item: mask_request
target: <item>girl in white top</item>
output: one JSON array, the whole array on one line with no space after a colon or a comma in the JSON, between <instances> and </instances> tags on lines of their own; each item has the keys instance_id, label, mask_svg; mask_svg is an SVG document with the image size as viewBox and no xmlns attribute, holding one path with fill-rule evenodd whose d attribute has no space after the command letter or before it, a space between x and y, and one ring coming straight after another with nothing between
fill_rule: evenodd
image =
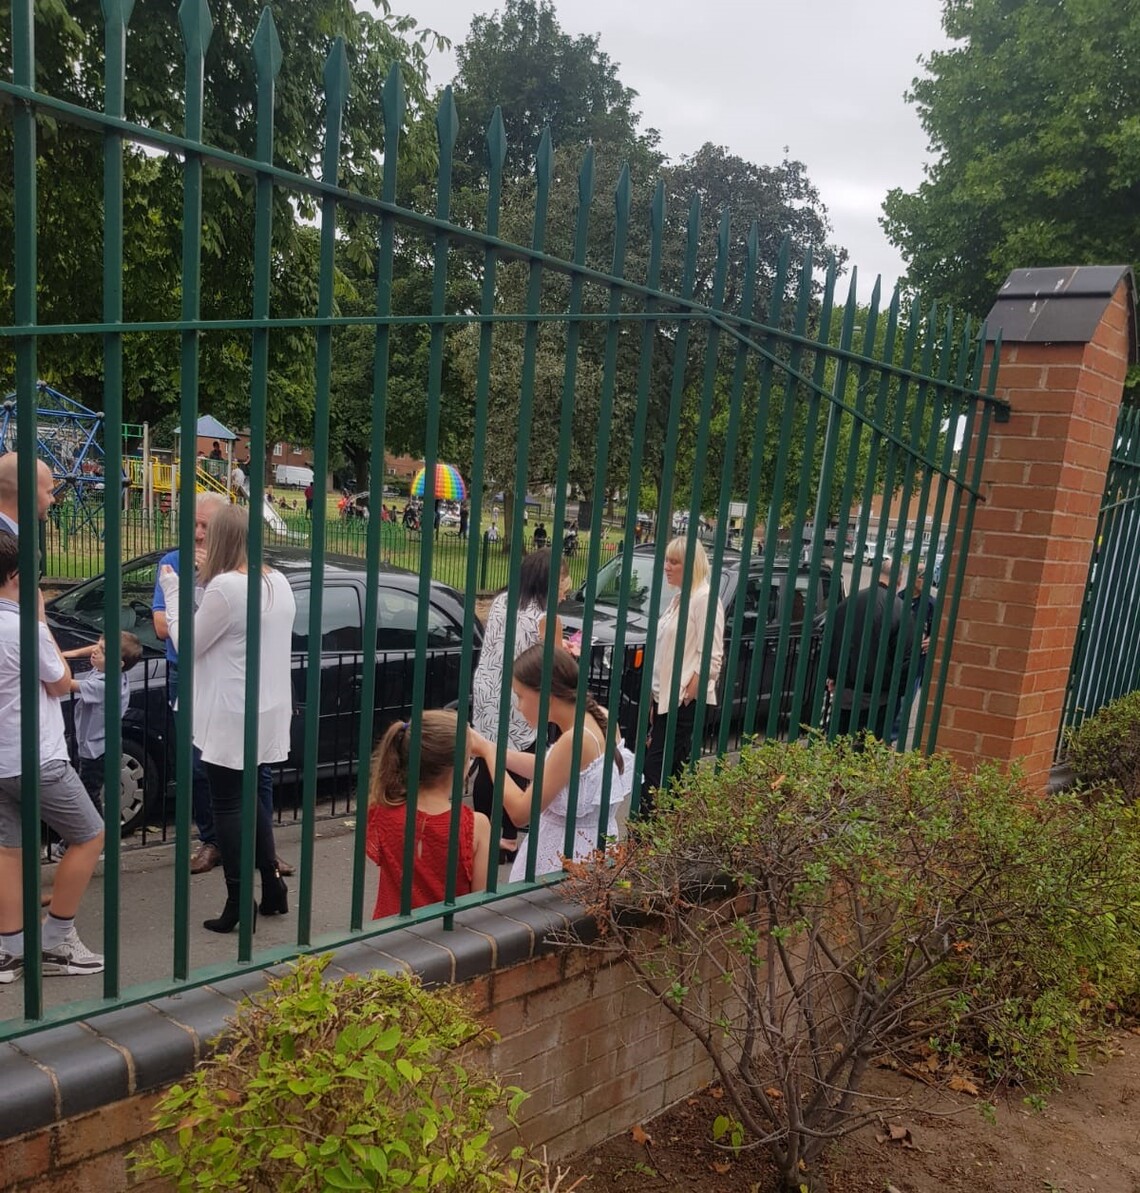
<instances>
[{"instance_id":1,"label":"girl in white top","mask_svg":"<svg viewBox=\"0 0 1140 1193\"><path fill-rule=\"evenodd\" d=\"M556 647L551 674L548 719L562 730L560 738L546 751L540 798L541 811L537 833L535 874L561 871L569 813L569 788L572 771L574 730L577 710L578 663L568 651ZM591 695L587 696L579 765L579 781L575 813L572 856L579 860L598 848L605 769L606 715ZM512 691L519 713L533 726L537 727L542 679L544 646L539 643L520 654L514 663ZM530 814L532 793L514 780L512 773L534 779L535 755L508 750L504 784L503 807L516 823L526 823ZM621 746L612 761L611 799L604 835L617 836L616 809L629 795L632 776L631 757ZM474 730L468 739L471 752L493 768L496 746ZM509 878L515 882L525 877L527 850L519 849Z\"/></svg>"},{"instance_id":2,"label":"girl in white top","mask_svg":"<svg viewBox=\"0 0 1140 1193\"><path fill-rule=\"evenodd\" d=\"M706 704L716 705L716 685L723 661L724 613L719 597L712 601L709 580L709 562L702 543L695 541L688 570L685 565L688 543L686 536L678 536L667 544L664 560L666 586L677 591L658 619L652 684L652 702L649 737L638 813L644 816L653 813L653 793L667 779L679 773L689 759L695 727L695 715L707 622L711 607L715 621L709 663ZM670 691L677 649L682 588L691 589L683 638L680 680L676 695ZM667 765L663 756L670 718L675 722L673 749Z\"/></svg>"},{"instance_id":3,"label":"girl in white top","mask_svg":"<svg viewBox=\"0 0 1140 1193\"><path fill-rule=\"evenodd\" d=\"M266 567L259 578L261 593L261 628L257 757L246 760L244 746L247 651L246 622L248 584L248 510L229 504L215 514L206 534L205 560L199 577L205 589L194 617L194 671L193 742L200 750L210 780L211 798L227 887L227 900L222 915L203 924L212 931L229 932L239 921L242 780L245 767L282 761L288 756L292 712L291 637L296 608L291 586L282 574ZM262 879L261 914L284 914L287 910L287 889L277 870L271 814L258 800L256 860ZM166 598L170 638L178 648L179 597L177 573L165 566L158 578Z\"/></svg>"},{"instance_id":4,"label":"girl in white top","mask_svg":"<svg viewBox=\"0 0 1140 1193\"><path fill-rule=\"evenodd\" d=\"M505 591L495 597L488 612L478 663L473 680L472 722L476 730L491 743L497 742L509 594ZM515 615L515 635L512 662L531 646L544 641L552 555L551 549L547 548L525 554L520 569L518 608ZM472 797L475 810L490 817L493 810L493 763L477 766L472 785ZM509 748L513 751L534 753L537 731L512 706L507 729ZM499 862L511 860L517 847L517 830L509 815L502 821ZM559 572L558 601L563 600L570 589L571 581L568 565L562 559ZM562 642L561 622L556 616L552 628L558 645Z\"/></svg>"}]
</instances>

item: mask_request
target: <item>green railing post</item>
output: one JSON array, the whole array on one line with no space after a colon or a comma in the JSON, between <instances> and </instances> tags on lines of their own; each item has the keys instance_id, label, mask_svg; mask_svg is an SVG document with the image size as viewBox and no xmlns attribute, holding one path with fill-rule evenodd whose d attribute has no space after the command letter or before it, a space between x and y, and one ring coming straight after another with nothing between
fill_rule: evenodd
<instances>
[{"instance_id":1,"label":"green railing post","mask_svg":"<svg viewBox=\"0 0 1140 1193\"><path fill-rule=\"evenodd\" d=\"M186 325L181 334L180 381L180 432L178 473L171 483L178 502L179 582L179 607L186 614L180 618L178 660L176 768L175 892L173 944L175 978L182 981L189 976L189 875L193 748L194 616L196 567L193 550L195 527L195 456L197 440L197 404L199 380L199 333L195 326L199 316L201 267L202 161L200 152L188 152L183 167L182 318ZM200 142L203 128L204 64L213 24L207 0L181 0L178 17L185 47L185 135L189 142Z\"/></svg>"},{"instance_id":2,"label":"green railing post","mask_svg":"<svg viewBox=\"0 0 1140 1193\"><path fill-rule=\"evenodd\" d=\"M36 427L37 340L32 333L15 338L17 412L22 409L24 417L17 417L18 483L18 523L25 528L19 542L20 668L21 752L23 923L26 956L38 958L41 951L40 912L40 794L38 622L33 613L39 600L40 544L37 503ZM17 329L28 334L37 322L37 137L35 109L25 102L13 110L14 218L15 245L13 318ZM13 83L32 89L36 86L33 0L14 0L12 5ZM36 963L25 968L24 1016L38 1019L43 1013L42 968Z\"/></svg>"},{"instance_id":3,"label":"green railing post","mask_svg":"<svg viewBox=\"0 0 1140 1193\"><path fill-rule=\"evenodd\" d=\"M111 332L104 335L104 568L106 600L104 618L106 684L104 707L105 730L104 789L105 846L104 923L104 996L117 998L120 988L120 900L122 712L121 705L122 491L120 481L123 471L123 339L121 333ZM104 219L103 318L110 325L123 321L123 138L115 129L104 131ZM126 64L126 33L135 0L103 0L105 27L104 105L107 115L123 119Z\"/></svg>"},{"instance_id":4,"label":"green railing post","mask_svg":"<svg viewBox=\"0 0 1140 1193\"><path fill-rule=\"evenodd\" d=\"M314 450L314 487L321 500L315 498L311 524L313 568L311 583L306 698L306 741L317 742L319 735L322 670L321 663L325 542L326 538L325 497L329 467L329 402L332 362L332 326L325 324L317 328L316 363L316 396ZM338 183L343 113L351 85L344 39L337 36L330 49L323 72L326 107L322 177L327 187ZM298 944L308 944L311 934L312 871L317 769L316 749L306 751L303 785L302 841L298 907ZM321 219L318 316L327 320L334 312L336 227L338 202L334 194L326 192L321 205Z\"/></svg>"}]
</instances>

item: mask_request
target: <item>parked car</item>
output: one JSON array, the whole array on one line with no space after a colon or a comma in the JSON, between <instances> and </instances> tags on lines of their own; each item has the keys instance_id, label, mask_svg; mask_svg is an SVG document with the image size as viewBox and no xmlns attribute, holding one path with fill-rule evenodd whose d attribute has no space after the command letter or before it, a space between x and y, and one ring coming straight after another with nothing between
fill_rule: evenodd
<instances>
[{"instance_id":1,"label":"parked car","mask_svg":"<svg viewBox=\"0 0 1140 1193\"><path fill-rule=\"evenodd\" d=\"M129 673L132 697L123 721L122 822L125 834L140 826L148 813L159 816L174 769L174 724L167 704L165 649L154 631L151 606L158 564L164 552L155 551L124 564L122 626L140 636L144 657ZM320 710L317 749L318 775L346 776L355 770L364 652L362 648L366 574L359 558L328 554L323 579ZM380 567L373 737L392 722L410 716L420 581L416 574L383 563ZM293 698L292 749L288 763L274 769L279 782L297 782L305 755L304 727L307 686L311 573L310 552L294 548L266 549L266 562L287 576L298 607L293 632ZM442 707L458 698L464 611L463 598L452 588L432 581L428 633L427 707ZM105 596L104 579L101 574L47 603L47 619L62 649L93 643L103 631ZM482 640L482 626L477 622L474 641L477 652Z\"/></svg>"},{"instance_id":2,"label":"parked car","mask_svg":"<svg viewBox=\"0 0 1140 1193\"><path fill-rule=\"evenodd\" d=\"M720 595L725 611L725 667L720 678L717 713L710 715L709 726L716 723L727 702L734 725L742 722L756 666L760 665L756 727L765 726L773 698L778 699L781 731L789 727L805 618L813 623L807 639L809 658L803 702L796 713L796 721L807 720L819 667L823 618L833 583L840 586L839 599L844 596L841 577L824 566L812 587L809 567L801 565L792 571L786 558L773 561L766 592L764 590L764 556L750 558L746 585L741 586L741 553L726 550L720 581ZM651 543L634 547L629 599L624 609L619 598L623 555L614 556L598 571L589 662L591 690L603 704L609 700L614 645L619 618L626 626L624 656L621 667L620 723L626 738L632 740L639 706L646 642L658 616L649 608L654 576L656 547ZM726 702L724 693L737 601L744 601L739 661L732 699ZM581 630L587 587L586 583L558 607L567 634ZM789 639L779 683L776 676L780 624L789 583L794 585L789 608ZM662 609L676 592L662 584Z\"/></svg>"}]
</instances>

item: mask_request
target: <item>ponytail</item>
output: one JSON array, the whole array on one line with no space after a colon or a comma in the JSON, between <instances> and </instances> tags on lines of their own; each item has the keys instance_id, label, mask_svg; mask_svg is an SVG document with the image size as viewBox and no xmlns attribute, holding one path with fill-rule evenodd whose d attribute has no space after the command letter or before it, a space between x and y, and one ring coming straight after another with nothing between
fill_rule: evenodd
<instances>
[{"instance_id":1,"label":"ponytail","mask_svg":"<svg viewBox=\"0 0 1140 1193\"><path fill-rule=\"evenodd\" d=\"M408 769L413 727L411 723L397 721L390 725L381 738L373 753L369 789L369 806L381 803L397 806L406 803L408 796ZM430 710L423 713L420 720L421 743L419 777L421 784L432 785L453 770L457 714L450 710Z\"/></svg>"}]
</instances>

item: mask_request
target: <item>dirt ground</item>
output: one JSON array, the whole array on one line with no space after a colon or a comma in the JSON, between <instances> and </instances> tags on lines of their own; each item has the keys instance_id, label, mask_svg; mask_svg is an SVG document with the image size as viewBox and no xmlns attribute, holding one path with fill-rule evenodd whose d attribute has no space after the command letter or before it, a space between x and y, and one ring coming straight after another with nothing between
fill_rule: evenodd
<instances>
[{"instance_id":1,"label":"dirt ground","mask_svg":"<svg viewBox=\"0 0 1140 1193\"><path fill-rule=\"evenodd\" d=\"M1084 1069L1034 1108L1018 1094L996 1099L996 1122L987 1122L979 1109L980 1099L928 1084L887 1068L875 1068L864 1091L883 1099L882 1125L867 1126L834 1145L822 1167L830 1193L1131 1193L1140 1193L1140 1028L1117 1032ZM775 1172L762 1151L734 1154L711 1144L711 1123L718 1114L731 1113L716 1087L701 1091L634 1132L629 1131L569 1163L575 1177L584 1176L579 1193L632 1189L673 1193L772 1193L778 1188ZM905 1140L891 1140L890 1124L910 1130Z\"/></svg>"}]
</instances>

